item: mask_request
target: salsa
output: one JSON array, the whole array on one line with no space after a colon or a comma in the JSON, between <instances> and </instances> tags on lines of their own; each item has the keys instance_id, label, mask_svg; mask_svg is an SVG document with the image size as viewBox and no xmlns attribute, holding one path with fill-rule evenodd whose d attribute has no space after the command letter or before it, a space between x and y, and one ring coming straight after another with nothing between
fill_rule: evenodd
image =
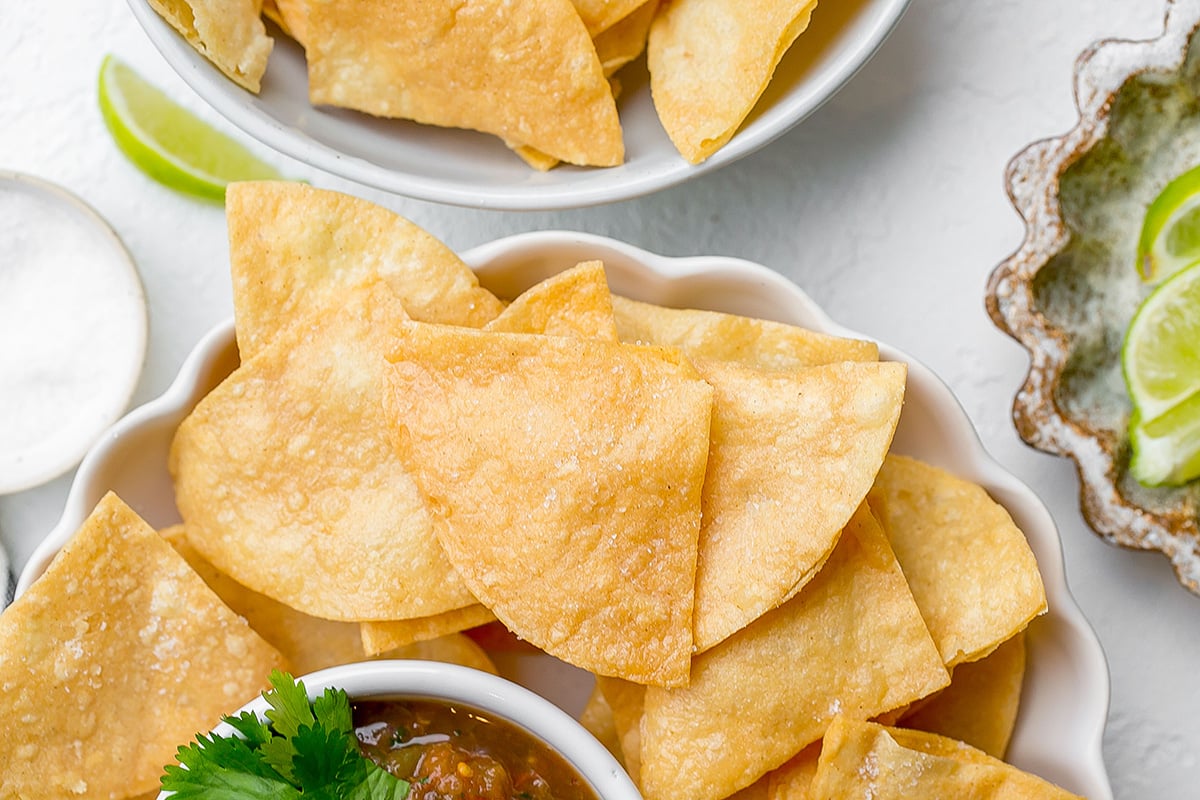
<instances>
[{"instance_id":1,"label":"salsa","mask_svg":"<svg viewBox=\"0 0 1200 800\"><path fill-rule=\"evenodd\" d=\"M411 783L410 800L598 800L596 793L564 758L518 726L468 706L426 700L362 701L353 705L355 732L363 752L383 769Z\"/></svg>"}]
</instances>

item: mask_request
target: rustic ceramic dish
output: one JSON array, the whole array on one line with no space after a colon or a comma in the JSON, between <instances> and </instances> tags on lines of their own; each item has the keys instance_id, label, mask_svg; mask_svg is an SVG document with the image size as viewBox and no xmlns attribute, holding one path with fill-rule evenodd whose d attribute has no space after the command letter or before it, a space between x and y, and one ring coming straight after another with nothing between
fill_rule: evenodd
<instances>
[{"instance_id":1,"label":"rustic ceramic dish","mask_svg":"<svg viewBox=\"0 0 1200 800\"><path fill-rule=\"evenodd\" d=\"M1146 489L1128 474L1130 447L1127 430L1131 410L1121 374L1120 350L1124 333L1138 304L1149 292L1135 270L1135 247L1146 207L1170 180L1200 161L1200 0L1169 1L1164 34L1151 41L1101 41L1084 52L1077 61L1075 91L1081 121L1064 136L1035 143L1014 158L1006 171L1010 199L1027 224L1022 246L992 272L987 293L987 308L996 325L1019 341L1031 353L1030 371L1014 402L1014 421L1022 438L1035 448L1073 458L1079 470L1083 515L1106 541L1131 548L1160 550L1169 557L1183 585L1200 594L1200 481L1181 488Z\"/></svg>"}]
</instances>

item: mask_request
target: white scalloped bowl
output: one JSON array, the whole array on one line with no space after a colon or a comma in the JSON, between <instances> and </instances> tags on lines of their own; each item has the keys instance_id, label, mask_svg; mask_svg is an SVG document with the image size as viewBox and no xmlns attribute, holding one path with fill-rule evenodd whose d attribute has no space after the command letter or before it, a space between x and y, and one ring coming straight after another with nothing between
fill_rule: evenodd
<instances>
[{"instance_id":1,"label":"white scalloped bowl","mask_svg":"<svg viewBox=\"0 0 1200 800\"><path fill-rule=\"evenodd\" d=\"M1051 611L1029 625L1028 664L1021 709L1008 754L1009 761L1094 800L1112 800L1100 749L1109 693L1107 665L1099 642L1067 589L1059 536L1047 510L1031 490L986 454L969 419L949 389L923 365L894 348L881 344L882 358L908 363L908 393L892 449L939 466L985 487L1009 512L1028 537L1042 573ZM492 292L510 297L538 281L586 259L603 259L613 291L636 299L670 306L703 308L787 322L838 335L863 337L832 322L800 288L766 267L726 257L666 258L604 237L565 232L539 232L508 237L476 248L462 255ZM115 426L82 463L59 524L37 550L21 576L18 592L27 588L78 527L103 494L112 489L154 526L166 526L179 520L166 467L168 449L175 428L192 407L239 363L231 320L216 327L192 352L171 387L159 398L133 411ZM527 683L562 705L582 706L582 698L563 695L587 691L587 686L557 686L534 673Z\"/></svg>"},{"instance_id":2,"label":"white scalloped bowl","mask_svg":"<svg viewBox=\"0 0 1200 800\"><path fill-rule=\"evenodd\" d=\"M600 800L641 800L641 796L620 764L594 737L575 720L543 697L508 680L482 671L452 664L415 660L376 660L331 667L301 677L310 700L314 700L328 688L343 689L351 700L429 699L466 705L513 723L562 756L591 787ZM264 719L269 706L261 695L234 713L251 712ZM234 735L235 730L223 721L212 732L224 736ZM160 800L172 797L171 793L161 792Z\"/></svg>"},{"instance_id":3,"label":"white scalloped bowl","mask_svg":"<svg viewBox=\"0 0 1200 800\"><path fill-rule=\"evenodd\" d=\"M155 13L145 0L128 0L136 18L169 65L216 111L255 139L302 162L368 186L419 199L477 208L520 210L542 210L588 206L642 196L707 173L735 161L776 139L827 101L872 57L901 17L911 0L845 0L821 5L810 26L783 59L764 95L734 137L719 151L698 167L687 163L674 148L658 120L651 98L643 60L619 72L623 87L619 107L626 148L626 163L614 168L590 168L562 165L543 174L527 166L496 137L471 131L425 126L402 120L384 120L345 110L312 107L308 99L307 68L302 47L281 35L277 36L259 95L253 95L226 78Z\"/></svg>"}]
</instances>

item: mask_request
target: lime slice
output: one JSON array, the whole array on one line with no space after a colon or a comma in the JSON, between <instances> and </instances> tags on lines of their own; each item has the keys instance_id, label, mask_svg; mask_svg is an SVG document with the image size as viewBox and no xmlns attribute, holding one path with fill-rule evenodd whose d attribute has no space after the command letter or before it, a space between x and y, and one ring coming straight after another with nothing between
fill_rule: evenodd
<instances>
[{"instance_id":1,"label":"lime slice","mask_svg":"<svg viewBox=\"0 0 1200 800\"><path fill-rule=\"evenodd\" d=\"M1154 290L1143 302L1135 314L1126 333L1122 351L1122 363L1126 384L1135 413L1130 430L1135 455L1131 468L1140 482L1151 484L1184 482L1200 472L1200 262L1176 273Z\"/></svg>"},{"instance_id":2,"label":"lime slice","mask_svg":"<svg viewBox=\"0 0 1200 800\"><path fill-rule=\"evenodd\" d=\"M1143 280L1149 282L1159 281L1200 259L1200 165L1173 179L1155 199L1147 209L1137 248L1137 268Z\"/></svg>"},{"instance_id":3,"label":"lime slice","mask_svg":"<svg viewBox=\"0 0 1200 800\"><path fill-rule=\"evenodd\" d=\"M147 82L131 68L107 55L101 65L98 83L99 104L105 121L117 145L132 162L154 179L174 189L217 200L223 200L226 185L231 181L281 178L279 171L260 160L238 142L218 131L173 101L160 90Z\"/></svg>"}]
</instances>

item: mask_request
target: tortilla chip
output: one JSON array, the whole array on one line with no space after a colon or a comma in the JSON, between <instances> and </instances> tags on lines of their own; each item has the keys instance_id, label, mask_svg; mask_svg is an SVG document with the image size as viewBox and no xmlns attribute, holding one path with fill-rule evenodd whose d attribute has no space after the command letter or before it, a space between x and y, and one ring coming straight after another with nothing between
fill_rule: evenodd
<instances>
[{"instance_id":1,"label":"tortilla chip","mask_svg":"<svg viewBox=\"0 0 1200 800\"><path fill-rule=\"evenodd\" d=\"M358 198L297 183L274 181L232 183L227 189L226 202L237 338L242 360L250 359L281 331L344 294L349 286L360 284L372 276L382 276L413 319L479 328L500 313L503 304L480 286L473 272L447 247L414 224L387 209Z\"/></svg>"},{"instance_id":2,"label":"tortilla chip","mask_svg":"<svg viewBox=\"0 0 1200 800\"><path fill-rule=\"evenodd\" d=\"M915 798L968 798L985 797L991 800L1082 800L1075 795L959 742L925 733L901 730L839 717L828 730L810 793L811 800L832 800L849 797L869 797L875 800L911 800Z\"/></svg>"},{"instance_id":3,"label":"tortilla chip","mask_svg":"<svg viewBox=\"0 0 1200 800\"><path fill-rule=\"evenodd\" d=\"M262 0L150 0L150 6L186 39L190 45L236 83L257 95L261 87L261 82L273 44L261 19Z\"/></svg>"},{"instance_id":4,"label":"tortilla chip","mask_svg":"<svg viewBox=\"0 0 1200 800\"><path fill-rule=\"evenodd\" d=\"M805 367L844 361L878 361L878 347L872 342L837 337L782 323L704 310L673 309L614 296L612 300L620 340L679 348L690 358L737 362L747 366L766 370L789 371Z\"/></svg>"},{"instance_id":5,"label":"tortilla chip","mask_svg":"<svg viewBox=\"0 0 1200 800\"><path fill-rule=\"evenodd\" d=\"M591 692L579 718L580 724L600 742L619 762L623 762L623 755L612 709L598 685L595 685Z\"/></svg>"},{"instance_id":6,"label":"tortilla chip","mask_svg":"<svg viewBox=\"0 0 1200 800\"><path fill-rule=\"evenodd\" d=\"M597 676L597 686L612 710L613 720L622 754L622 762L635 785L641 786L641 723L644 712L646 686L615 678Z\"/></svg>"},{"instance_id":7,"label":"tortilla chip","mask_svg":"<svg viewBox=\"0 0 1200 800\"><path fill-rule=\"evenodd\" d=\"M980 487L956 477L940 469L903 456L888 455L868 498L891 542L927 624L948 666L980 659L1047 609L1043 585L1036 561L1023 533L1016 527L1008 513Z\"/></svg>"},{"instance_id":8,"label":"tortilla chip","mask_svg":"<svg viewBox=\"0 0 1200 800\"><path fill-rule=\"evenodd\" d=\"M951 674L951 684L900 720L901 726L934 733L967 743L1001 760L1004 756L1016 722L1025 668L1025 640L1021 632L981 660L956 666Z\"/></svg>"},{"instance_id":9,"label":"tortilla chip","mask_svg":"<svg viewBox=\"0 0 1200 800\"><path fill-rule=\"evenodd\" d=\"M364 654L357 625L321 619L304 614L240 584L214 567L187 541L185 527L178 524L159 533L188 563L229 608L246 620L255 632L279 651L298 676L324 668L363 660Z\"/></svg>"},{"instance_id":10,"label":"tortilla chip","mask_svg":"<svg viewBox=\"0 0 1200 800\"><path fill-rule=\"evenodd\" d=\"M710 451L702 497L702 521L697 569L695 628L696 651L704 651L795 595L816 574L834 547L840 533L867 494L890 445L903 402L906 367L896 362L844 363L807 368L790 374L767 372L718 362L696 361L697 369L714 390Z\"/></svg>"},{"instance_id":11,"label":"tortilla chip","mask_svg":"<svg viewBox=\"0 0 1200 800\"><path fill-rule=\"evenodd\" d=\"M308 25L307 0L264 0L263 7L263 15L269 18L286 34L302 46L306 44L308 33Z\"/></svg>"},{"instance_id":12,"label":"tortilla chip","mask_svg":"<svg viewBox=\"0 0 1200 800\"><path fill-rule=\"evenodd\" d=\"M649 29L659 5L659 0L643 0L639 6L618 22L602 32L594 36L594 45L605 75L610 77L623 66L639 57L645 48Z\"/></svg>"},{"instance_id":13,"label":"tortilla chip","mask_svg":"<svg viewBox=\"0 0 1200 800\"><path fill-rule=\"evenodd\" d=\"M677 689L647 688L641 731L641 787L646 800L696 800L726 796L749 785L822 736L828 723L839 713L865 719L943 688L950 680L881 529L864 503L847 527L822 571L794 598L693 660L690 686Z\"/></svg>"},{"instance_id":14,"label":"tortilla chip","mask_svg":"<svg viewBox=\"0 0 1200 800\"><path fill-rule=\"evenodd\" d=\"M468 4L445 2L411 3L400 0L325 0L310 5L308 53L309 94L311 102L361 110L380 117L409 119L428 124L484 131L576 165L614 166L623 162L624 150L616 106L588 32L570 0L482 0Z\"/></svg>"},{"instance_id":15,"label":"tortilla chip","mask_svg":"<svg viewBox=\"0 0 1200 800\"><path fill-rule=\"evenodd\" d=\"M809 745L778 768L768 774L768 800L809 800L809 790L816 771L821 749L821 741Z\"/></svg>"},{"instance_id":16,"label":"tortilla chip","mask_svg":"<svg viewBox=\"0 0 1200 800\"><path fill-rule=\"evenodd\" d=\"M588 261L559 273L541 282L524 292L483 328L489 331L554 335L601 339L613 342L618 341L611 299L602 261Z\"/></svg>"},{"instance_id":17,"label":"tortilla chip","mask_svg":"<svg viewBox=\"0 0 1200 800\"><path fill-rule=\"evenodd\" d=\"M645 0L571 0L590 37L595 37L615 26L645 4Z\"/></svg>"},{"instance_id":18,"label":"tortilla chip","mask_svg":"<svg viewBox=\"0 0 1200 800\"><path fill-rule=\"evenodd\" d=\"M541 172L547 172L562 162L558 158L546 154L532 147L505 142L507 146L531 167Z\"/></svg>"},{"instance_id":19,"label":"tortilla chip","mask_svg":"<svg viewBox=\"0 0 1200 800\"><path fill-rule=\"evenodd\" d=\"M387 405L398 452L432 505L438 539L471 592L513 632L561 659L592 672L669 685L686 683L690 653L700 492L706 458L712 391L676 353L595 340L492 332L409 323L392 354Z\"/></svg>"},{"instance_id":20,"label":"tortilla chip","mask_svg":"<svg viewBox=\"0 0 1200 800\"><path fill-rule=\"evenodd\" d=\"M460 665L498 675L497 668L485 651L470 638L459 633L453 633L448 635L413 643L382 654L380 658L428 660Z\"/></svg>"},{"instance_id":21,"label":"tortilla chip","mask_svg":"<svg viewBox=\"0 0 1200 800\"><path fill-rule=\"evenodd\" d=\"M495 616L483 605L476 603L471 605L430 616L394 621L364 622L359 625L360 646L369 657L417 643L459 632L495 620Z\"/></svg>"},{"instance_id":22,"label":"tortilla chip","mask_svg":"<svg viewBox=\"0 0 1200 800\"><path fill-rule=\"evenodd\" d=\"M651 27L647 50L653 101L662 125L684 159L698 165L727 143L757 103L785 52L807 27L817 0L790 0L781 3L762 0L671 0L662 6Z\"/></svg>"},{"instance_id":23,"label":"tortilla chip","mask_svg":"<svg viewBox=\"0 0 1200 800\"><path fill-rule=\"evenodd\" d=\"M382 403L388 352L406 316L397 298L378 280L319 313L316 318L282 332L265 350L246 362L204 398L178 428L168 460L189 541L216 567L242 584L309 615L341 621L389 620L433 615L476 602L447 561L435 537L427 508L409 473L393 451Z\"/></svg>"},{"instance_id":24,"label":"tortilla chip","mask_svg":"<svg viewBox=\"0 0 1200 800\"><path fill-rule=\"evenodd\" d=\"M181 557L113 493L103 497L73 539L60 552L38 580L0 618L0 795L30 799L74 797L125 797L152 790L178 747L264 690L271 669L286 669L284 659L220 601Z\"/></svg>"}]
</instances>

